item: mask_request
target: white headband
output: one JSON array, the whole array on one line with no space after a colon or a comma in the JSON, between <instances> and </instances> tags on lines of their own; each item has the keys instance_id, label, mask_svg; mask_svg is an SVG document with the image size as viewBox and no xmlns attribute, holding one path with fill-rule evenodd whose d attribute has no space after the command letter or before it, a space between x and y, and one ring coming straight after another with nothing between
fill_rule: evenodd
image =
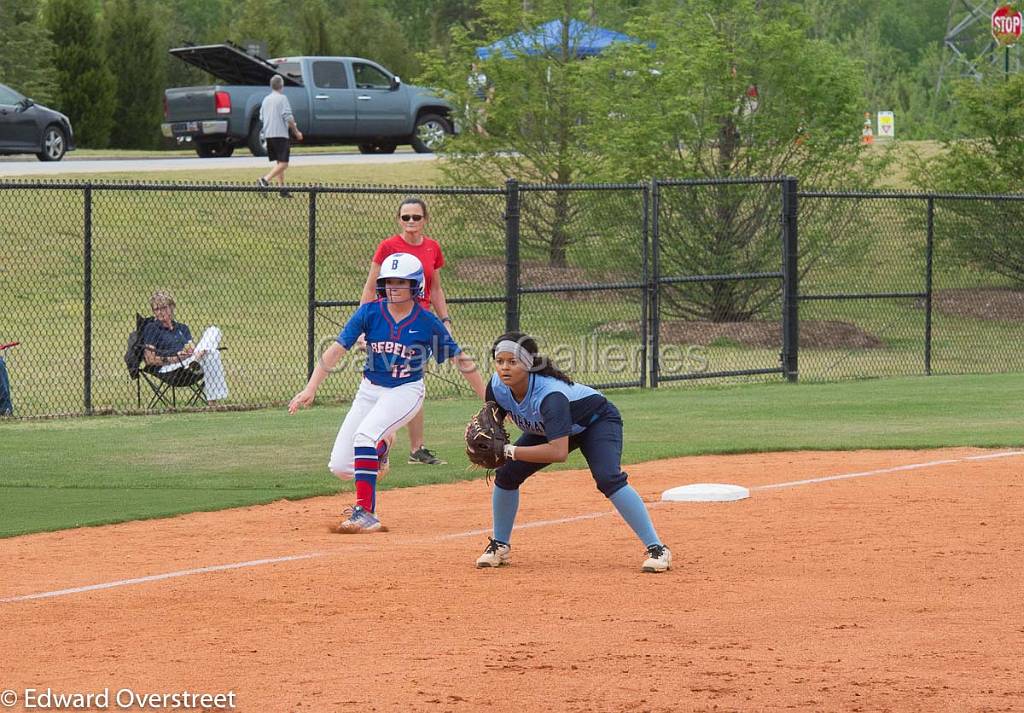
<instances>
[{"instance_id":1,"label":"white headband","mask_svg":"<svg viewBox=\"0 0 1024 713\"><path fill-rule=\"evenodd\" d=\"M527 370L532 369L534 362L533 355L528 352L520 343L510 340L502 340L495 345L493 352L495 356L501 352L511 353L519 363L523 364Z\"/></svg>"}]
</instances>

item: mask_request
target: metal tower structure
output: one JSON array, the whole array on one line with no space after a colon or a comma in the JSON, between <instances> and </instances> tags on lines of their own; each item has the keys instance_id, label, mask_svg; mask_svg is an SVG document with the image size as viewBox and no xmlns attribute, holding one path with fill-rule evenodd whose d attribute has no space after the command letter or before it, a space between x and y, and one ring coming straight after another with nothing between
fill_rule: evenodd
<instances>
[{"instance_id":1,"label":"metal tower structure","mask_svg":"<svg viewBox=\"0 0 1024 713\"><path fill-rule=\"evenodd\" d=\"M939 74L937 90L941 91L944 81L965 77L971 77L980 80L986 71L1001 70L1006 60L1006 52L996 42L991 33L991 16L997 7L1007 4L1007 0L951 0L944 43L944 59ZM1009 72L1021 72L1022 53L1021 43L1009 48Z\"/></svg>"}]
</instances>

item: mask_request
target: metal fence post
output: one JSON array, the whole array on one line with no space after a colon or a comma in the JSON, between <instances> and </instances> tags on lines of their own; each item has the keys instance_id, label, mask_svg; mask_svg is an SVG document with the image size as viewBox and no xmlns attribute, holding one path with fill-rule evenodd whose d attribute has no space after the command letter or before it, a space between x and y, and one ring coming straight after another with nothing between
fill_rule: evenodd
<instances>
[{"instance_id":1,"label":"metal fence post","mask_svg":"<svg viewBox=\"0 0 1024 713\"><path fill-rule=\"evenodd\" d=\"M86 414L92 414L92 375L91 371L92 359L91 347L92 341L92 193L92 186L87 184L84 190L84 231L83 254L83 280L84 286L83 303L83 388L84 410Z\"/></svg>"},{"instance_id":2,"label":"metal fence post","mask_svg":"<svg viewBox=\"0 0 1024 713\"><path fill-rule=\"evenodd\" d=\"M519 301L520 257L520 198L518 182L514 179L508 179L506 183L506 209L505 213L506 231L506 331L518 331L520 323Z\"/></svg>"},{"instance_id":3,"label":"metal fence post","mask_svg":"<svg viewBox=\"0 0 1024 713\"><path fill-rule=\"evenodd\" d=\"M934 234L934 197L929 196L927 200L926 262L925 269L925 347L924 358L926 375L931 375L932 329L933 266Z\"/></svg>"},{"instance_id":4,"label":"metal fence post","mask_svg":"<svg viewBox=\"0 0 1024 713\"><path fill-rule=\"evenodd\" d=\"M660 225L659 217L660 211L660 191L657 179L652 179L650 189L651 260L650 291L650 384L651 388L657 388L659 375L660 331Z\"/></svg>"},{"instance_id":5,"label":"metal fence post","mask_svg":"<svg viewBox=\"0 0 1024 713\"><path fill-rule=\"evenodd\" d=\"M644 389L647 385L647 368L649 331L648 327L650 290L649 275L649 207L650 193L649 186L643 186L641 190L642 196L642 275L641 302L641 330L640 387Z\"/></svg>"},{"instance_id":6,"label":"metal fence post","mask_svg":"<svg viewBox=\"0 0 1024 713\"><path fill-rule=\"evenodd\" d=\"M316 222L317 192L314 187L309 194L308 221L308 280L307 303L307 378L311 375L314 369L316 356L315 351L315 313L316 291Z\"/></svg>"},{"instance_id":7,"label":"metal fence post","mask_svg":"<svg viewBox=\"0 0 1024 713\"><path fill-rule=\"evenodd\" d=\"M782 216L783 266L783 304L782 317L783 347L781 355L782 368L788 382L795 383L798 379L799 322L798 309L799 290L798 239L798 183L796 178L788 177L782 181Z\"/></svg>"}]
</instances>

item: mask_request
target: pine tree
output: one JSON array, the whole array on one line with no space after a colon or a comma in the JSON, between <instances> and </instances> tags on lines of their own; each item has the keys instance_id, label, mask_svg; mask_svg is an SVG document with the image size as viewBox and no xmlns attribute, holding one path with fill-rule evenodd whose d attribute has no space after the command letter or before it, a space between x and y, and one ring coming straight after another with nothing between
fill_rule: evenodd
<instances>
[{"instance_id":1,"label":"pine tree","mask_svg":"<svg viewBox=\"0 0 1024 713\"><path fill-rule=\"evenodd\" d=\"M163 73L164 65L158 42L158 35L149 4L146 0L111 0L104 9L107 20L106 45L107 60L116 78L115 116L120 119L114 123L110 138L111 145L120 148L150 148L158 145L162 107Z\"/></svg>"},{"instance_id":2,"label":"pine tree","mask_svg":"<svg viewBox=\"0 0 1024 713\"><path fill-rule=\"evenodd\" d=\"M155 3L150 6L160 37L160 53L163 66L162 73L165 87L182 87L211 84L211 77L199 69L169 54L166 50L190 43L199 45L222 42L229 37L228 28L228 17L234 10L235 3L231 0L168 0L167 2Z\"/></svg>"},{"instance_id":3,"label":"pine tree","mask_svg":"<svg viewBox=\"0 0 1024 713\"><path fill-rule=\"evenodd\" d=\"M68 115L76 135L76 143L84 147L103 148L107 146L114 119L115 101L115 78L108 68L102 46L97 19L90 5L79 0L49 0L44 11L45 23L52 37L57 38L52 55L57 78L55 106Z\"/></svg>"},{"instance_id":4,"label":"pine tree","mask_svg":"<svg viewBox=\"0 0 1024 713\"><path fill-rule=\"evenodd\" d=\"M250 42L260 42L265 44L268 58L297 54L298 43L293 36L293 11L287 8L278 0L244 0L233 8L234 18L229 29L232 41L243 46Z\"/></svg>"},{"instance_id":5,"label":"pine tree","mask_svg":"<svg viewBox=\"0 0 1024 713\"><path fill-rule=\"evenodd\" d=\"M323 0L308 0L302 6L299 16L299 26L301 38L301 49L304 54L317 56L329 56L333 54L328 28L329 13Z\"/></svg>"},{"instance_id":6,"label":"pine tree","mask_svg":"<svg viewBox=\"0 0 1024 713\"><path fill-rule=\"evenodd\" d=\"M49 33L40 18L40 0L3 0L0 4L0 82L7 84L19 92L41 103L53 101L56 86L56 73L51 65L51 54L53 46Z\"/></svg>"},{"instance_id":7,"label":"pine tree","mask_svg":"<svg viewBox=\"0 0 1024 713\"><path fill-rule=\"evenodd\" d=\"M344 13L331 23L330 32L333 45L341 48L341 54L363 57L378 62L405 79L418 71L418 64L406 38L406 32L388 10L368 0L347 0Z\"/></svg>"}]
</instances>

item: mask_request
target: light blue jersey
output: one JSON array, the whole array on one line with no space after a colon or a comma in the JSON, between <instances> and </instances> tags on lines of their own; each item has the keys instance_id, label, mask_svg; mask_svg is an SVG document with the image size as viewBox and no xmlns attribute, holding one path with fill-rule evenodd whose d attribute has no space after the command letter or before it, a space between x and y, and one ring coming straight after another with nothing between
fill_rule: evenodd
<instances>
[{"instance_id":1,"label":"light blue jersey","mask_svg":"<svg viewBox=\"0 0 1024 713\"><path fill-rule=\"evenodd\" d=\"M549 441L564 436L574 436L581 433L598 418L608 402L600 392L587 385L577 383L568 384L555 377L531 373L527 392L522 402L517 402L509 387L502 382L497 374L493 375L488 387L488 399L492 398L523 432L546 437Z\"/></svg>"}]
</instances>

